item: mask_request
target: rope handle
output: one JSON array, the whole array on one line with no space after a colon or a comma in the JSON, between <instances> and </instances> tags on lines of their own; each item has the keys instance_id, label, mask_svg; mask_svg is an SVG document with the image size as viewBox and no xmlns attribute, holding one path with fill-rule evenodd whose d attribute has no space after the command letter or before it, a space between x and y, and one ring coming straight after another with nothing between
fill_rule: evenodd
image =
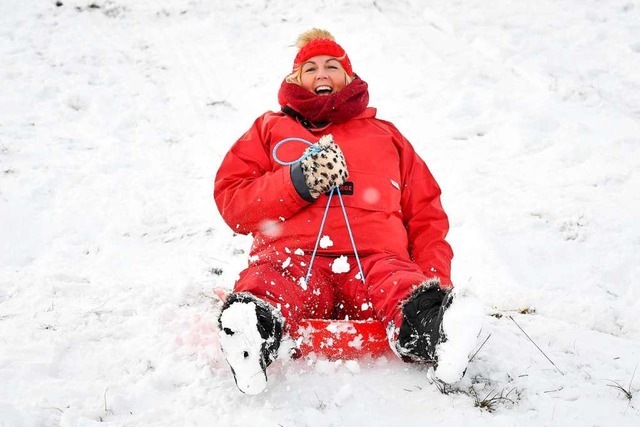
<instances>
[{"instance_id":1,"label":"rope handle","mask_svg":"<svg viewBox=\"0 0 640 427\"><path fill-rule=\"evenodd\" d=\"M293 137L289 137L284 139L280 141L274 146L273 151L273 156L275 161L280 164L287 166L296 164L304 160L311 155L318 153L322 151L318 146L314 144L309 141L302 138ZM286 161L280 160L277 156L277 151L283 143L289 142L291 141L297 141L302 142L312 147L313 147L308 153L304 154L299 158L295 160L291 161Z\"/></svg>"},{"instance_id":2,"label":"rope handle","mask_svg":"<svg viewBox=\"0 0 640 427\"><path fill-rule=\"evenodd\" d=\"M285 166L297 164L311 155L318 153L323 150L315 144L302 138L293 137L289 137L278 142L274 147L272 152L274 160L278 163ZM303 286L306 287L310 277L312 268L317 252L322 233L327 218L330 205L334 192L336 192L340 203L350 239L354 252L362 282L365 283L365 277L357 250L354 238L340 191L338 187L333 187L330 191L318 234ZM296 160L290 161L284 161L278 158L277 151L283 144L291 141L296 141L305 143L313 148Z\"/></svg>"}]
</instances>

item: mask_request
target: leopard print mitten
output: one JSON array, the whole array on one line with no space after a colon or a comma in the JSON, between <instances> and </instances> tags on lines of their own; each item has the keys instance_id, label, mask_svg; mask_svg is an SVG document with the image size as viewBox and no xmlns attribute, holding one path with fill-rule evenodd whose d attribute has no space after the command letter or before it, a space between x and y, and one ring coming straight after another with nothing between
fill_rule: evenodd
<instances>
[{"instance_id":1,"label":"leopard print mitten","mask_svg":"<svg viewBox=\"0 0 640 427\"><path fill-rule=\"evenodd\" d=\"M339 146L334 143L332 134L328 134L320 138L317 143L305 150L305 154L312 153L302 161L300 164L307 186L312 197L316 199L322 194L328 192L331 188L339 186L344 183L348 175L344 156Z\"/></svg>"}]
</instances>

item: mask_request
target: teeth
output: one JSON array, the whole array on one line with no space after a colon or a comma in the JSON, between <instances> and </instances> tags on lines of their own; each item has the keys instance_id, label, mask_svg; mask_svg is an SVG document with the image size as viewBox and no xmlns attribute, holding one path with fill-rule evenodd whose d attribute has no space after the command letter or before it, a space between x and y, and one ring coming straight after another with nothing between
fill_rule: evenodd
<instances>
[{"instance_id":1,"label":"teeth","mask_svg":"<svg viewBox=\"0 0 640 427\"><path fill-rule=\"evenodd\" d=\"M315 91L316 93L328 91L329 92L333 91L332 90L332 88L328 86L320 86L315 89Z\"/></svg>"}]
</instances>

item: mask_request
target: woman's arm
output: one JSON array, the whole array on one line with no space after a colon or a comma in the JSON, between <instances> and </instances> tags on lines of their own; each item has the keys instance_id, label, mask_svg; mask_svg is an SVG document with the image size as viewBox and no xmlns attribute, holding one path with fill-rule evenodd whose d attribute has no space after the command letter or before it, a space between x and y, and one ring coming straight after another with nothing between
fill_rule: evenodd
<instances>
[{"instance_id":1,"label":"woman's arm","mask_svg":"<svg viewBox=\"0 0 640 427\"><path fill-rule=\"evenodd\" d=\"M246 234L254 232L273 225L273 221L283 221L310 204L297 193L292 181L289 166L281 166L274 163L269 147L270 143L268 133L265 128L265 116L260 116L253 125L232 147L224 158L215 178L214 191L214 199L225 222L237 233Z\"/></svg>"},{"instance_id":2,"label":"woman's arm","mask_svg":"<svg viewBox=\"0 0 640 427\"><path fill-rule=\"evenodd\" d=\"M449 221L440 201L441 189L425 163L417 154L409 142L402 135L401 169L403 180L401 202L403 216L408 235L410 255L428 277L439 277L442 286L452 286L450 274L453 251L445 239L449 229Z\"/></svg>"}]
</instances>

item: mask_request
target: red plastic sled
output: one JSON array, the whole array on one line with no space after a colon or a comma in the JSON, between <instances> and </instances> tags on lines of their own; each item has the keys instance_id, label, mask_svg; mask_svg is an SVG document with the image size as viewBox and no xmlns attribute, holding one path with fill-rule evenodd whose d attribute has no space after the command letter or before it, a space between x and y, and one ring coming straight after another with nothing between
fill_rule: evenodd
<instances>
[{"instance_id":1,"label":"red plastic sled","mask_svg":"<svg viewBox=\"0 0 640 427\"><path fill-rule=\"evenodd\" d=\"M300 322L297 333L292 333L292 337L298 344L297 356L301 357L313 354L331 359L359 359L367 356L376 357L392 353L388 343L384 325L380 321L370 320L366 321L348 320L337 320L305 319ZM223 288L214 288L213 292L223 303L227 296Z\"/></svg>"},{"instance_id":2,"label":"red plastic sled","mask_svg":"<svg viewBox=\"0 0 640 427\"><path fill-rule=\"evenodd\" d=\"M300 356L307 356L313 353L319 356L323 356L329 359L358 359L367 356L378 357L391 352L387 339L385 328L380 321L333 320L311 319L304 319L300 324L297 336L292 337L299 343L299 350Z\"/></svg>"}]
</instances>

